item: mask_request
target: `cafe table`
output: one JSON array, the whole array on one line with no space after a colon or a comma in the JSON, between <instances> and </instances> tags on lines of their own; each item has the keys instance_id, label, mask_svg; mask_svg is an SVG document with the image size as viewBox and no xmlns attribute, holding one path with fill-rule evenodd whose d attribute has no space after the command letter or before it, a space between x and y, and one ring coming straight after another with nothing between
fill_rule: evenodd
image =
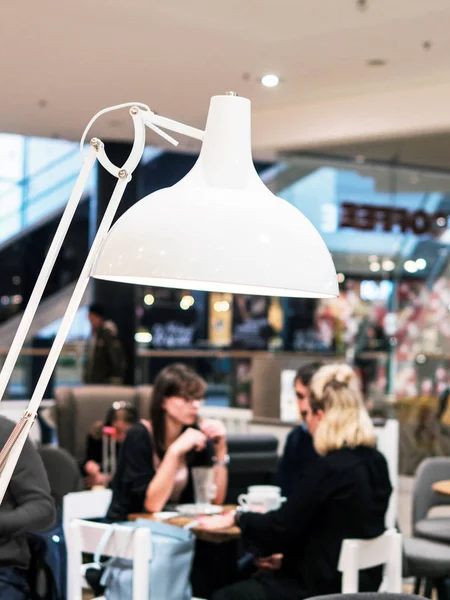
<instances>
[{"instance_id":1,"label":"cafe table","mask_svg":"<svg viewBox=\"0 0 450 600\"><path fill-rule=\"evenodd\" d=\"M224 543L241 538L241 533L240 528L236 526L233 526L226 529L214 531L209 531L198 526L194 526L189 530L200 540L215 543ZM178 516L167 519L164 519L163 522L180 527L184 527L197 519L196 517ZM133 513L128 516L128 521L134 521L138 519L161 520L154 517L153 513ZM234 505L225 505L223 508L223 512L227 512L235 510L236 506Z\"/></svg>"},{"instance_id":2,"label":"cafe table","mask_svg":"<svg viewBox=\"0 0 450 600\"><path fill-rule=\"evenodd\" d=\"M242 535L239 527L235 526L222 530L208 531L200 527L193 526L190 530L196 538L196 546L191 579L194 597L209 598L214 591L235 582L237 578L237 564L239 553L239 541ZM180 527L184 527L194 521L197 517L180 516L162 520L157 518L151 513L135 513L128 516L128 521L134 521L138 519L147 519L166 523ZM222 508L224 513L235 509L236 505L227 505Z\"/></svg>"},{"instance_id":3,"label":"cafe table","mask_svg":"<svg viewBox=\"0 0 450 600\"><path fill-rule=\"evenodd\" d=\"M435 482L432 486L433 491L442 495L449 496L450 496L450 480L440 480L442 481Z\"/></svg>"}]
</instances>

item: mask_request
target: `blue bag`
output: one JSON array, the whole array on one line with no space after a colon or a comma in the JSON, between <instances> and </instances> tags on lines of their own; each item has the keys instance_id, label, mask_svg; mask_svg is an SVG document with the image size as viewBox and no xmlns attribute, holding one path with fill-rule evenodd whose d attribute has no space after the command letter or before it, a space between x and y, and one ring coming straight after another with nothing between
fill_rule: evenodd
<instances>
[{"instance_id":1,"label":"blue bag","mask_svg":"<svg viewBox=\"0 0 450 600\"><path fill-rule=\"evenodd\" d=\"M195 539L190 531L168 524L139 518L136 522L129 522L121 524L136 528L143 527L148 527L151 531L152 558L149 565L149 600L191 600L192 596L190 577L194 555ZM105 600L132 600L133 560L114 557L105 562L101 583L105 588ZM98 563L102 550L99 546L94 560ZM111 533L114 529L114 525L111 525Z\"/></svg>"}]
</instances>

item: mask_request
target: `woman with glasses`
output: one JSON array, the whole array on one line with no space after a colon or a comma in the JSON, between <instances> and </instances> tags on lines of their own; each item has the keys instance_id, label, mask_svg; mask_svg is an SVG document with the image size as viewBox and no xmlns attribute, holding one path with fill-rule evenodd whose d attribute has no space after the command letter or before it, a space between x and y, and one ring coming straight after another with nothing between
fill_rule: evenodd
<instances>
[{"instance_id":1,"label":"woman with glasses","mask_svg":"<svg viewBox=\"0 0 450 600\"><path fill-rule=\"evenodd\" d=\"M124 442L113 484L113 497L106 519L113 522L124 520L131 513L161 511L167 503L190 503L194 501L193 486L191 468L198 466L215 466L215 504L223 504L226 495L228 459L225 428L219 421L199 419L199 409L206 387L204 380L191 369L183 364L175 364L162 369L154 383L149 421L142 421L131 428Z\"/></svg>"}]
</instances>

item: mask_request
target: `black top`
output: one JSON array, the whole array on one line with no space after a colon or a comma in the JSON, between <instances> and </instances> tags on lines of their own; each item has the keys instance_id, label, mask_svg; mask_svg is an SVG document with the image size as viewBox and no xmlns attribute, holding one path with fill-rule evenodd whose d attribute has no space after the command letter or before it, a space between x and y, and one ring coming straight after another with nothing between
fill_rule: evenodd
<instances>
[{"instance_id":1,"label":"black top","mask_svg":"<svg viewBox=\"0 0 450 600\"><path fill-rule=\"evenodd\" d=\"M46 471L41 458L32 443L27 439L0 507L0 566L11 566L25 569L29 568L30 551L27 540L26 531L42 531L51 527L55 520L56 512ZM5 418L0 416L0 447L3 447L13 430L16 424Z\"/></svg>"},{"instance_id":2,"label":"black top","mask_svg":"<svg viewBox=\"0 0 450 600\"><path fill-rule=\"evenodd\" d=\"M126 521L128 514L145 512L144 502L148 485L156 473L153 460L153 442L145 425L138 423L130 429L123 444L113 482L113 497L105 519L110 522ZM209 441L204 451L192 453L188 459L188 465L189 475L188 482L180 497L180 503L190 503L194 501L193 486L191 468L197 466L211 466L214 453L213 444Z\"/></svg>"},{"instance_id":3,"label":"black top","mask_svg":"<svg viewBox=\"0 0 450 600\"><path fill-rule=\"evenodd\" d=\"M81 464L81 467L83 474L86 474L85 470L85 466L88 461L94 461L99 464L103 473L103 437L99 438L90 434L88 434L86 441L86 449L85 458ZM116 442L116 459L118 459L120 452L121 444Z\"/></svg>"},{"instance_id":4,"label":"black top","mask_svg":"<svg viewBox=\"0 0 450 600\"><path fill-rule=\"evenodd\" d=\"M303 477L306 471L319 457L314 447L313 438L304 425L300 425L292 430L287 438L283 453L278 468L275 479L276 485L281 487L283 496L289 496L295 487L298 480Z\"/></svg>"},{"instance_id":5,"label":"black top","mask_svg":"<svg viewBox=\"0 0 450 600\"><path fill-rule=\"evenodd\" d=\"M244 513L239 517L244 543L249 550L261 557L283 552L284 558L280 575L296 579L299 583L299 588L311 596L341 592L341 577L337 568L342 541L347 538L368 539L381 535L385 529L384 522L391 490L386 460L376 449L361 446L355 449L343 448L317 460L313 468L309 469L281 509L264 514ZM362 573L360 585L363 591L376 590L381 582L381 569L375 568Z\"/></svg>"}]
</instances>

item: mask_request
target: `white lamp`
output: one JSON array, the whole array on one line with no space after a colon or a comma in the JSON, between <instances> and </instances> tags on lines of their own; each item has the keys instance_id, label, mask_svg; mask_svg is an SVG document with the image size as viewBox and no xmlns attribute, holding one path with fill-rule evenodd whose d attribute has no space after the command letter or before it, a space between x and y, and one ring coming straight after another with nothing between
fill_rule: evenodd
<instances>
[{"instance_id":1,"label":"white lamp","mask_svg":"<svg viewBox=\"0 0 450 600\"><path fill-rule=\"evenodd\" d=\"M90 172L96 159L118 180L38 382L27 410L0 454L0 502L3 497L15 466L91 276L116 281L210 291L301 297L334 297L338 295L338 282L332 259L317 230L297 209L272 194L257 175L251 158L250 101L231 94L212 98L205 132L154 114L145 104L130 103L101 111L91 120L81 140L81 148L90 125L103 113L129 105L135 131L134 144L129 157L122 167L114 166L106 156L102 141L94 139L62 218L0 375L0 398L2 398ZM141 158L145 145L145 126L150 127L172 143L177 143L159 127L204 140L200 156L192 170L176 185L149 195L130 209L110 228L126 186Z\"/></svg>"},{"instance_id":2,"label":"white lamp","mask_svg":"<svg viewBox=\"0 0 450 600\"><path fill-rule=\"evenodd\" d=\"M174 186L154 192L136 204L123 215L111 229L98 256L92 276L103 279L140 284L209 291L299 297L333 297L338 295L337 277L330 254L318 232L300 211L287 202L273 195L259 178L252 161L250 126L250 103L249 99L232 96L212 97L201 153L192 170Z\"/></svg>"}]
</instances>

